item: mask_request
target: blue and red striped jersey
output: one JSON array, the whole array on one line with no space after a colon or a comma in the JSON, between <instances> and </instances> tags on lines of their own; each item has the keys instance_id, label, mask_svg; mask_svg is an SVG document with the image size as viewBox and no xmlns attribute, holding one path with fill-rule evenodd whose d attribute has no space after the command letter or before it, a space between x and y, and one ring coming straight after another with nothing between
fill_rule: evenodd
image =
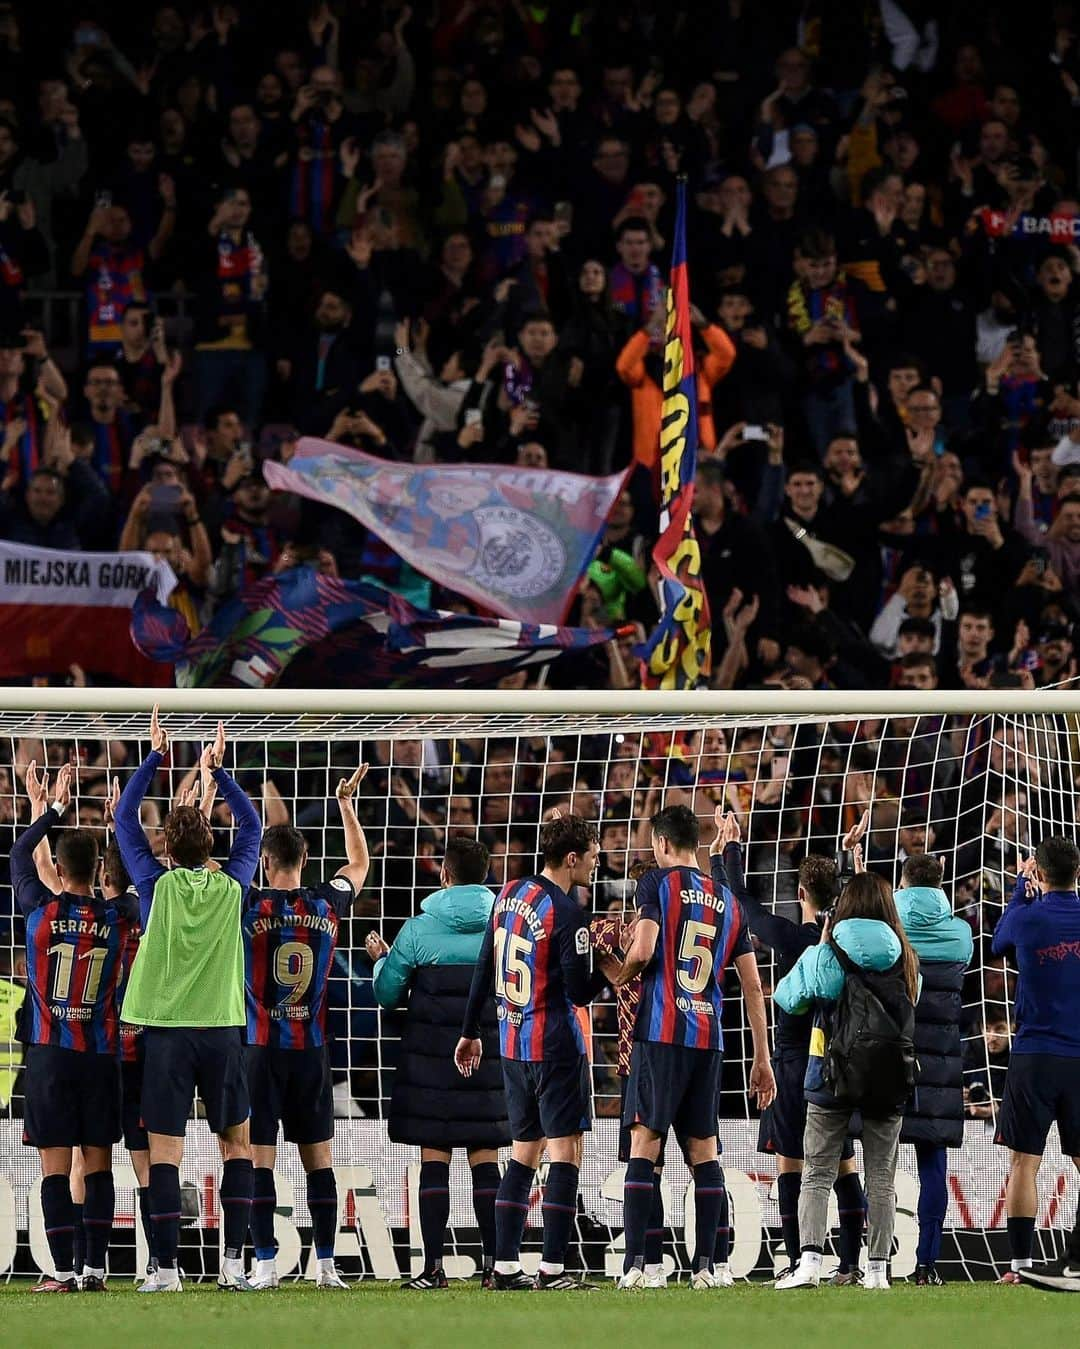
<instances>
[{"instance_id":1,"label":"blue and red striped jersey","mask_svg":"<svg viewBox=\"0 0 1080 1349\"><path fill-rule=\"evenodd\" d=\"M121 901L106 901L68 894L49 895L26 916L26 950L29 996L27 1003L27 1043L51 1045L86 1053L118 1054L119 1044L118 986L123 969L125 949L133 924Z\"/></svg>"},{"instance_id":2,"label":"blue and red striped jersey","mask_svg":"<svg viewBox=\"0 0 1080 1349\"><path fill-rule=\"evenodd\" d=\"M16 903L25 920L28 990L24 1037L27 1043L52 1045L81 1052L116 1055L119 1045L118 985L122 974L127 943L138 919L138 907L127 894L112 901L68 893L55 894L40 880L32 855L37 846L61 820L55 805L18 834L10 853L11 880Z\"/></svg>"},{"instance_id":3,"label":"blue and red striped jersey","mask_svg":"<svg viewBox=\"0 0 1080 1349\"><path fill-rule=\"evenodd\" d=\"M119 1031L120 1039L120 1056L122 1063L141 1063L144 1047L143 1033L146 1027L123 1022L123 999L138 950L142 932L141 924L134 922L131 928L128 942L125 948L118 997L121 1020ZM138 892L133 887L126 892L124 898L136 915L140 912Z\"/></svg>"},{"instance_id":4,"label":"blue and red striped jersey","mask_svg":"<svg viewBox=\"0 0 1080 1349\"><path fill-rule=\"evenodd\" d=\"M660 925L654 957L642 973L642 996L635 1028L635 1039L713 1050L722 1050L721 1020L724 971L733 960L752 951L743 913L731 890L693 867L676 867L644 873L637 884L636 903L639 915Z\"/></svg>"},{"instance_id":5,"label":"blue and red striped jersey","mask_svg":"<svg viewBox=\"0 0 1080 1349\"><path fill-rule=\"evenodd\" d=\"M324 1045L327 983L334 955L340 918L347 913L357 893L348 878L337 876L322 885L291 890L250 889L243 918L248 1043L284 1049L305 1049Z\"/></svg>"},{"instance_id":6,"label":"blue and red striped jersey","mask_svg":"<svg viewBox=\"0 0 1080 1349\"><path fill-rule=\"evenodd\" d=\"M479 1011L494 986L502 1057L531 1062L573 1059L586 1054L585 1042L574 1007L587 1005L595 994L592 970L591 944L586 913L561 888L541 875L513 881L504 886L496 901L480 953L466 1011L464 1035L471 1039L479 1035Z\"/></svg>"}]
</instances>

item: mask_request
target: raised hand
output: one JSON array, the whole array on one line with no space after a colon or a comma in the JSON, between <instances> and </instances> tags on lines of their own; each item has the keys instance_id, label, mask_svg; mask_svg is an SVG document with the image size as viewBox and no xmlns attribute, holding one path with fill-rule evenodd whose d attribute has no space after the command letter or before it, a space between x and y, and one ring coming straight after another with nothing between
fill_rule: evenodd
<instances>
[{"instance_id":1,"label":"raised hand","mask_svg":"<svg viewBox=\"0 0 1080 1349\"><path fill-rule=\"evenodd\" d=\"M200 768L205 768L211 771L221 768L223 764L226 741L223 722L219 720L214 741L204 747L200 760Z\"/></svg>"},{"instance_id":2,"label":"raised hand","mask_svg":"<svg viewBox=\"0 0 1080 1349\"><path fill-rule=\"evenodd\" d=\"M351 800L356 790L367 774L370 766L366 763L361 763L350 778L340 778L335 791L335 795L338 800Z\"/></svg>"},{"instance_id":3,"label":"raised hand","mask_svg":"<svg viewBox=\"0 0 1080 1349\"><path fill-rule=\"evenodd\" d=\"M120 797L120 785L118 777L114 776L109 793L103 801L103 811L104 823L107 828L113 826Z\"/></svg>"},{"instance_id":4,"label":"raised hand","mask_svg":"<svg viewBox=\"0 0 1080 1349\"><path fill-rule=\"evenodd\" d=\"M151 749L163 755L167 752L169 744L168 736L160 721L159 714L159 706L155 704L152 711L150 730Z\"/></svg>"},{"instance_id":5,"label":"raised hand","mask_svg":"<svg viewBox=\"0 0 1080 1349\"><path fill-rule=\"evenodd\" d=\"M728 811L723 815L722 841L725 847L732 843L741 843L741 827L738 817L734 812Z\"/></svg>"},{"instance_id":6,"label":"raised hand","mask_svg":"<svg viewBox=\"0 0 1080 1349\"><path fill-rule=\"evenodd\" d=\"M32 806L36 809L45 805L48 799L49 777L47 770L44 766L39 778L36 762L32 760L29 764L26 771L25 783L27 794Z\"/></svg>"},{"instance_id":7,"label":"raised hand","mask_svg":"<svg viewBox=\"0 0 1080 1349\"><path fill-rule=\"evenodd\" d=\"M842 841L842 848L846 851L852 851L865 835L869 827L870 819L870 809L865 809L857 823L844 834Z\"/></svg>"},{"instance_id":8,"label":"raised hand","mask_svg":"<svg viewBox=\"0 0 1080 1349\"><path fill-rule=\"evenodd\" d=\"M74 764L66 763L58 770L53 804L59 810L65 810L71 801L74 776Z\"/></svg>"}]
</instances>

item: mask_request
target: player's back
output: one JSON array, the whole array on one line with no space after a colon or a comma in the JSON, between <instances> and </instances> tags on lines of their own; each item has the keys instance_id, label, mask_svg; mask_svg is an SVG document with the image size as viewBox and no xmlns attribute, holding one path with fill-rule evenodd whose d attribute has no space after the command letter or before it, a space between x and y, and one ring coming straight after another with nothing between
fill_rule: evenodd
<instances>
[{"instance_id":1,"label":"player's back","mask_svg":"<svg viewBox=\"0 0 1080 1349\"><path fill-rule=\"evenodd\" d=\"M242 1025L244 1021L243 972L243 946L240 921L242 886L223 869L177 867L162 873L154 882L152 900L125 995L124 1011L126 1020L150 1026L205 1028Z\"/></svg>"},{"instance_id":2,"label":"player's back","mask_svg":"<svg viewBox=\"0 0 1080 1349\"><path fill-rule=\"evenodd\" d=\"M775 1007L775 1051L792 1050L808 1053L813 1024L813 1013L792 1014ZM817 922L792 924L792 942L782 952L773 947L776 967L775 977L776 983L793 969L803 952L820 943L821 927ZM752 916L747 921L750 931L757 935Z\"/></svg>"},{"instance_id":3,"label":"player's back","mask_svg":"<svg viewBox=\"0 0 1080 1349\"><path fill-rule=\"evenodd\" d=\"M636 901L640 917L656 922L659 929L654 956L642 974L642 997L635 1029L636 1039L716 1050L722 1047L721 1021L724 971L735 952L741 932L746 943L741 910L732 892L695 867L678 866L649 872L639 880Z\"/></svg>"},{"instance_id":4,"label":"player's back","mask_svg":"<svg viewBox=\"0 0 1080 1349\"><path fill-rule=\"evenodd\" d=\"M1019 976L1015 1005L1017 1029L1012 1053L1048 1053L1080 1058L1080 900L1073 892L1050 892L1014 913L1011 934L1015 944L1015 958Z\"/></svg>"},{"instance_id":5,"label":"player's back","mask_svg":"<svg viewBox=\"0 0 1080 1349\"><path fill-rule=\"evenodd\" d=\"M587 959L590 952L589 931L579 907L559 886L539 875L507 883L497 897L492 915L496 1001L502 1057L534 1062L574 1058L585 1054L585 1043L566 979L564 964L568 953Z\"/></svg>"},{"instance_id":6,"label":"player's back","mask_svg":"<svg viewBox=\"0 0 1080 1349\"><path fill-rule=\"evenodd\" d=\"M122 976L126 947L131 935L133 910L124 903L62 893L46 900L26 916L26 942L29 997L26 1009L26 1038L29 1043L50 1045L88 1053L117 1054L119 1046L118 985Z\"/></svg>"},{"instance_id":7,"label":"player's back","mask_svg":"<svg viewBox=\"0 0 1080 1349\"><path fill-rule=\"evenodd\" d=\"M822 929L817 921L795 922L766 908L747 886L743 866L742 850L738 842L730 842L720 854L711 856L711 875L717 889L730 889L735 896L750 933L772 951L776 968L775 981L779 981L795 967L805 950L819 944ZM813 1013L791 1014L775 1006L775 1053L808 1055L813 1025Z\"/></svg>"},{"instance_id":8,"label":"player's back","mask_svg":"<svg viewBox=\"0 0 1080 1349\"><path fill-rule=\"evenodd\" d=\"M245 987L248 1043L286 1049L321 1047L325 1042L325 1025L327 985L337 940L340 917L347 911L355 895L352 884L341 876L320 885L292 890L252 888L248 893L243 920L245 956Z\"/></svg>"}]
</instances>

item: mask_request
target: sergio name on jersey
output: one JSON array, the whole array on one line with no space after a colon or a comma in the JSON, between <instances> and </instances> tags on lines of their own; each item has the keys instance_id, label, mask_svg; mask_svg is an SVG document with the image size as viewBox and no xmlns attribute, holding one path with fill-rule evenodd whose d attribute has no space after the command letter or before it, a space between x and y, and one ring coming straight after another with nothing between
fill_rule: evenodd
<instances>
[{"instance_id":1,"label":"sergio name on jersey","mask_svg":"<svg viewBox=\"0 0 1080 1349\"><path fill-rule=\"evenodd\" d=\"M302 1049L324 1046L327 983L336 945L340 918L347 914L357 894L348 878L337 876L321 885L294 890L250 889L243 918L247 1044L286 1049Z\"/></svg>"},{"instance_id":2,"label":"sergio name on jersey","mask_svg":"<svg viewBox=\"0 0 1080 1349\"><path fill-rule=\"evenodd\" d=\"M753 951L740 907L730 890L695 868L676 867L646 872L637 883L636 904L640 917L658 923L659 931L654 958L642 973L642 996L635 1028L635 1039L713 1050L722 1050L723 975L731 961Z\"/></svg>"}]
</instances>

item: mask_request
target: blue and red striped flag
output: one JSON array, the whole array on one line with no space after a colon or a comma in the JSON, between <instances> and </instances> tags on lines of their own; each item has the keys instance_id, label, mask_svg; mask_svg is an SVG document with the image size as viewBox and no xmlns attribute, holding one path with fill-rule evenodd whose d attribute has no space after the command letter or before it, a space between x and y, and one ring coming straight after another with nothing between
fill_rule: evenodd
<instances>
[{"instance_id":1,"label":"blue and red striped flag","mask_svg":"<svg viewBox=\"0 0 1080 1349\"><path fill-rule=\"evenodd\" d=\"M149 590L136 599L130 620L134 646L150 659L176 665L176 683L182 687L411 687L491 686L507 675L547 664L568 652L587 650L619 635L609 628L585 629L490 618L415 607L404 598L373 584L320 575L313 567L301 566L259 580L223 605L206 628L193 638L181 613L158 602Z\"/></svg>"},{"instance_id":2,"label":"blue and red striped flag","mask_svg":"<svg viewBox=\"0 0 1080 1349\"><path fill-rule=\"evenodd\" d=\"M702 575L701 556L692 517L697 447L697 409L686 247L686 182L681 179L677 186L677 208L666 319L659 466L659 536L652 553L662 581L662 612L657 626L641 650L644 663L643 685L650 688L692 689L707 681L711 668L711 622Z\"/></svg>"}]
</instances>

